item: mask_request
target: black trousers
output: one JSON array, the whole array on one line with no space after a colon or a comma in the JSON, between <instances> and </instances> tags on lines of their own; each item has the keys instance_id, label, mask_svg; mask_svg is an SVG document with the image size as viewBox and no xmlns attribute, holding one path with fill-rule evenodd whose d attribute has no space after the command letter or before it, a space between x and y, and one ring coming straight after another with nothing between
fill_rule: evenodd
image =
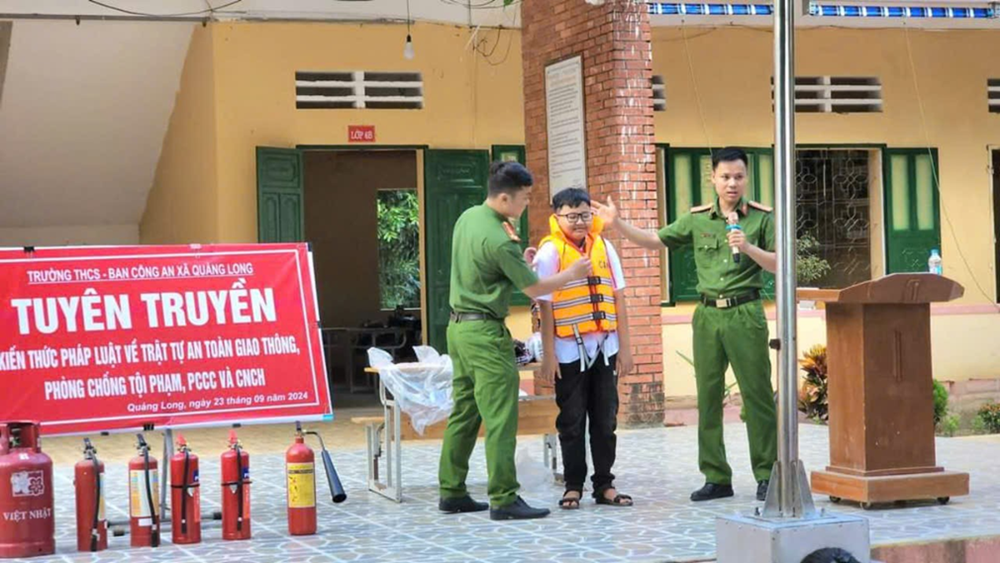
<instances>
[{"instance_id":1,"label":"black trousers","mask_svg":"<svg viewBox=\"0 0 1000 563\"><path fill-rule=\"evenodd\" d=\"M614 475L610 473L616 457L616 432L619 402L615 370L617 355L609 357L606 365L602 351L590 368L582 371L579 361L560 365L560 377L555 380L556 401L560 411L556 421L563 457L566 490L582 491L588 470L586 458L586 441L588 418L589 426L591 454L594 465L592 480L595 498L613 486Z\"/></svg>"}]
</instances>

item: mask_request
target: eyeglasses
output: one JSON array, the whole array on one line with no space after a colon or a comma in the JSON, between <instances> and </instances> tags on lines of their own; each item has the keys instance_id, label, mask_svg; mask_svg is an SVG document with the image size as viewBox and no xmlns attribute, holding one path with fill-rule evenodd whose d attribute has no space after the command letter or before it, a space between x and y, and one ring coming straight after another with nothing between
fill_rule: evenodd
<instances>
[{"instance_id":1,"label":"eyeglasses","mask_svg":"<svg viewBox=\"0 0 1000 563\"><path fill-rule=\"evenodd\" d=\"M572 213L557 215L566 219L570 223L585 222L590 221L593 217L593 213L589 212L585 212L581 213Z\"/></svg>"}]
</instances>

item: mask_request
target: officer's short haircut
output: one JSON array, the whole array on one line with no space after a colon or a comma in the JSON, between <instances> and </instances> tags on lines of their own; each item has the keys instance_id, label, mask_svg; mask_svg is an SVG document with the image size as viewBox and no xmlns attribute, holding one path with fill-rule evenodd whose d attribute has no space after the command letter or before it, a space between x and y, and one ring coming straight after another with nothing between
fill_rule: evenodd
<instances>
[{"instance_id":1,"label":"officer's short haircut","mask_svg":"<svg viewBox=\"0 0 1000 563\"><path fill-rule=\"evenodd\" d=\"M530 172L522 165L516 162L498 162L493 162L490 168L490 175L488 183L488 196L494 197L504 193L511 195L533 185L533 178Z\"/></svg>"},{"instance_id":2,"label":"officer's short haircut","mask_svg":"<svg viewBox=\"0 0 1000 563\"><path fill-rule=\"evenodd\" d=\"M560 211L562 207L567 206L571 208L575 208L582 204L586 203L587 205L591 205L591 199L589 195L585 190L578 188L566 188L555 194L552 200L552 207L555 212Z\"/></svg>"},{"instance_id":3,"label":"officer's short haircut","mask_svg":"<svg viewBox=\"0 0 1000 563\"><path fill-rule=\"evenodd\" d=\"M712 170L714 171L720 162L734 162L738 160L743 162L746 167L749 167L748 157L745 151L736 147L727 147L712 152Z\"/></svg>"}]
</instances>

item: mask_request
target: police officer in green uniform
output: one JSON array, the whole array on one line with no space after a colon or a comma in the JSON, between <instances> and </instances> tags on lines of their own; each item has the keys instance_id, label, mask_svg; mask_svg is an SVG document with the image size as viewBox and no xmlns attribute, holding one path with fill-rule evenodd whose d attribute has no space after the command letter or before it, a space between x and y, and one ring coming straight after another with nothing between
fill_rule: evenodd
<instances>
[{"instance_id":1,"label":"police officer in green uniform","mask_svg":"<svg viewBox=\"0 0 1000 563\"><path fill-rule=\"evenodd\" d=\"M451 318L447 331L448 351L454 366L452 395L454 406L446 427L439 466L440 510L449 513L472 512L489 509L492 520L540 518L549 514L549 510L529 507L519 496L515 465L515 452L518 417L519 374L515 362L513 342L504 322L514 287L533 298L548 294L572 281L586 277L590 271L590 260L581 260L564 272L540 281L524 259L513 224L527 207L533 180L531 174L517 162L498 162L491 165L487 201L481 205L466 210L456 223L453 236L450 294ZM485 435L489 504L473 501L465 487L469 458L475 445L481 424L485 424Z\"/></svg>"},{"instance_id":2,"label":"police officer in green uniform","mask_svg":"<svg viewBox=\"0 0 1000 563\"><path fill-rule=\"evenodd\" d=\"M770 208L744 199L747 183L747 154L737 147L714 151L712 180L718 195L714 203L696 207L656 233L635 228L618 218L617 210L609 198L607 205L594 204L606 224L616 226L623 235L638 245L651 249L693 246L701 302L696 308L692 323L694 334L693 343L699 417L699 468L706 478L706 484L690 496L693 502L733 496L732 472L726 458L723 436L723 401L727 366L732 366L744 402L753 473L758 483L756 498L764 501L777 447L777 428L768 343L768 329L761 302L762 270L774 273L776 268L774 245L775 227Z\"/></svg>"}]
</instances>

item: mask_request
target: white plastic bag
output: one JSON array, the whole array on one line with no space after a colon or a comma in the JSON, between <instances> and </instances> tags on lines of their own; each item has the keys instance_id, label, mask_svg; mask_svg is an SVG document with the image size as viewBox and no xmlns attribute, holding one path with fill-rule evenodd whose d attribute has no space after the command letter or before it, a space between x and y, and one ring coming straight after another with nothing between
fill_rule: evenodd
<instances>
[{"instance_id":1,"label":"white plastic bag","mask_svg":"<svg viewBox=\"0 0 1000 563\"><path fill-rule=\"evenodd\" d=\"M393 358L389 353L374 347L368 349L369 365L379 370L379 374L387 389L395 399L403 413L407 414L415 430L422 435L427 427L448 418L453 406L451 394L452 388L453 365L449 356L440 354L430 346L415 346L414 351L418 359L417 363L393 364Z\"/></svg>"},{"instance_id":2,"label":"white plastic bag","mask_svg":"<svg viewBox=\"0 0 1000 563\"><path fill-rule=\"evenodd\" d=\"M522 445L517 448L515 457L516 475L522 491L540 493L547 491L552 487L554 481L552 473L548 470L541 460L532 455L528 446Z\"/></svg>"}]
</instances>

